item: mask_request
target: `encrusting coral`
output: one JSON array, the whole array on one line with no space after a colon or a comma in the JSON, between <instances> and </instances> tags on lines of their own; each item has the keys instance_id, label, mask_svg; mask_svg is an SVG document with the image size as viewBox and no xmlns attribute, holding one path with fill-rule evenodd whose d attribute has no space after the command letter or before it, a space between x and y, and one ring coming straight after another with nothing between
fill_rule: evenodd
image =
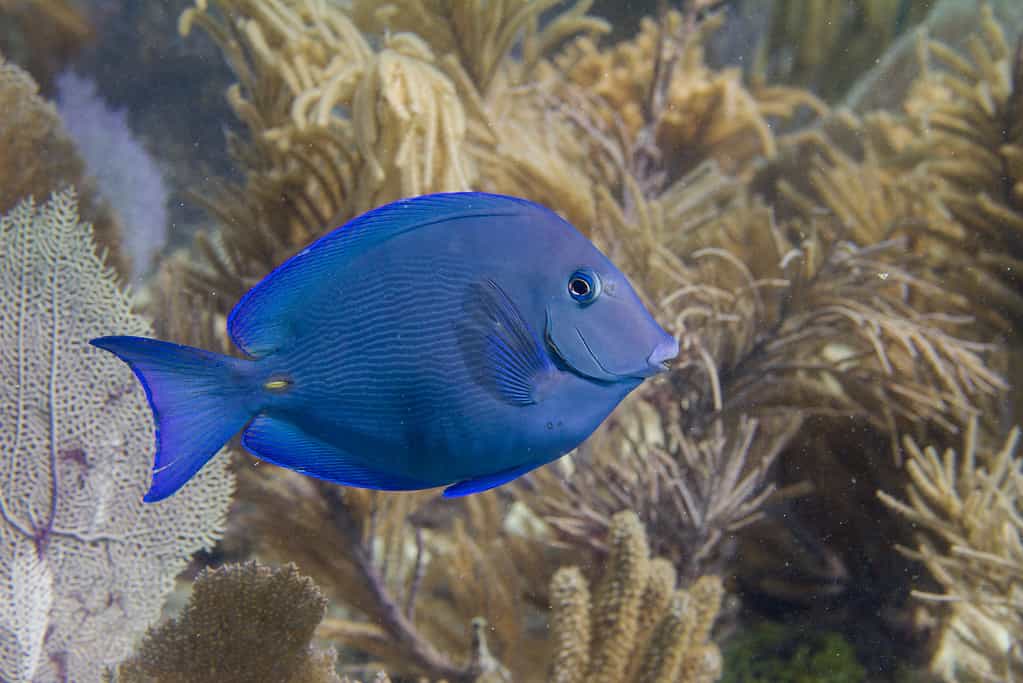
<instances>
[{"instance_id":1,"label":"encrusting coral","mask_svg":"<svg viewBox=\"0 0 1023 683\"><path fill-rule=\"evenodd\" d=\"M717 680L721 672L720 652L709 637L720 608L723 591L720 579L715 576L700 576L687 589L677 588L674 567L662 558L650 559L645 530L635 513L626 511L613 516L608 540L609 558L592 596L585 578L577 567L565 567L557 571L551 581L551 636L555 643L549 682L561 683L638 681L642 683L707 683Z\"/></svg>"},{"instance_id":2,"label":"encrusting coral","mask_svg":"<svg viewBox=\"0 0 1023 683\"><path fill-rule=\"evenodd\" d=\"M331 650L320 651L310 646L316 627L325 614L328 601L311 580L300 575L293 563L276 570L251 561L245 563L204 570L197 576L187 605L181 615L149 631L134 654L119 666L113 680L122 683L184 683L213 680L231 683L262 681L269 683L342 683L335 670L336 653Z\"/></svg>"},{"instance_id":3,"label":"encrusting coral","mask_svg":"<svg viewBox=\"0 0 1023 683\"><path fill-rule=\"evenodd\" d=\"M910 481L904 500L879 491L880 499L914 525L919 547L902 551L923 564L944 591L937 594L920 589L913 594L926 602L942 617L932 667L946 681L1013 681L1023 676L1023 513L1020 500L1023 489L1023 459L1016 453L1020 432L1013 428L1000 447L985 442L976 419L972 419L965 434L961 453L948 448L943 454L933 447L921 448L908 436L904 445L909 455L906 466Z\"/></svg>"},{"instance_id":4,"label":"encrusting coral","mask_svg":"<svg viewBox=\"0 0 1023 683\"><path fill-rule=\"evenodd\" d=\"M132 311L132 302L117 286L115 274L99 259L89 226L80 222L73 190L64 190L40 206L28 197L0 218L0 568L0 679L14 681L98 680L103 667L116 664L129 650L135 637L158 617L163 598L194 552L211 548L221 535L233 481L222 462L205 469L176 498L156 508L140 501L149 480L153 444L151 415L142 390L126 366L88 346L88 339L111 333L148 335L150 325Z\"/></svg>"}]
</instances>

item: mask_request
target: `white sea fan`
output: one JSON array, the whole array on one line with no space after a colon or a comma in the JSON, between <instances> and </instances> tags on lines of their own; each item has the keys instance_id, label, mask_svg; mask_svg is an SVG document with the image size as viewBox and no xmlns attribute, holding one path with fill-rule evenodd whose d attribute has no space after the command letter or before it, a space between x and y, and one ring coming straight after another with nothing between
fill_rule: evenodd
<instances>
[{"instance_id":1,"label":"white sea fan","mask_svg":"<svg viewBox=\"0 0 1023 683\"><path fill-rule=\"evenodd\" d=\"M140 502L149 482L154 440L152 419L143 392L128 368L115 358L87 344L90 338L108 334L148 334L148 323L131 312L130 304L96 254L89 226L78 223L75 195L69 190L55 195L42 207L27 199L0 220L0 679L24 681L99 681L103 670L126 656L136 636L158 617L164 597L192 553L211 546L221 534L233 485L224 458L214 460L174 497L154 505Z\"/></svg>"},{"instance_id":2,"label":"white sea fan","mask_svg":"<svg viewBox=\"0 0 1023 683\"><path fill-rule=\"evenodd\" d=\"M112 110L97 93L95 82L65 70L55 81L57 92L56 105L64 125L86 165L87 172L96 179L100 193L116 210L122 224L122 249L131 259L133 277L136 281L150 270L154 258L167 242L169 189L157 164L131 130L124 110Z\"/></svg>"}]
</instances>

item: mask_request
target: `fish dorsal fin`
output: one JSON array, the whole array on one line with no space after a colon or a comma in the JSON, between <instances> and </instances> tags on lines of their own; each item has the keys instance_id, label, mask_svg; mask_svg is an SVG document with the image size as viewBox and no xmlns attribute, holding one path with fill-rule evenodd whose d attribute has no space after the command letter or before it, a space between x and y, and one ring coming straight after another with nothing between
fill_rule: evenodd
<instances>
[{"instance_id":1,"label":"fish dorsal fin","mask_svg":"<svg viewBox=\"0 0 1023 683\"><path fill-rule=\"evenodd\" d=\"M465 313L459 331L459 342L467 364L476 381L498 398L514 405L530 405L540 401L556 373L556 368L537 336L511 299L495 281L489 279L471 285L464 305Z\"/></svg>"},{"instance_id":2,"label":"fish dorsal fin","mask_svg":"<svg viewBox=\"0 0 1023 683\"><path fill-rule=\"evenodd\" d=\"M396 201L362 214L320 238L283 263L245 294L231 312L228 321L228 331L233 342L251 356L262 356L279 348L289 335L291 321L300 302L307 301L313 293L336 278L346 262L370 248L406 232L446 223L455 220L519 214L537 206L525 200L509 196L470 192L425 195Z\"/></svg>"}]
</instances>

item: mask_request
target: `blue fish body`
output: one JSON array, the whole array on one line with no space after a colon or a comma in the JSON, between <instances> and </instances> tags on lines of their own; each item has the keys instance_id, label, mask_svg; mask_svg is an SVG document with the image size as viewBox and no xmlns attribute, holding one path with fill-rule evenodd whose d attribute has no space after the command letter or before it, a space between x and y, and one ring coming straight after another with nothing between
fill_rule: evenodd
<instances>
[{"instance_id":1,"label":"blue fish body","mask_svg":"<svg viewBox=\"0 0 1023 683\"><path fill-rule=\"evenodd\" d=\"M239 359L141 337L102 337L91 342L128 362L145 388L157 427L153 482L144 500L155 501L173 494L240 430L244 447L259 458L327 481L380 490L411 490L447 486L445 496L463 495L497 486L565 454L589 436L625 396L677 354L679 344L652 319L627 280L591 242L551 210L519 198L479 193L446 193L401 200L369 212L332 231L281 265L242 298L230 315L227 328L233 341L249 358Z\"/></svg>"}]
</instances>

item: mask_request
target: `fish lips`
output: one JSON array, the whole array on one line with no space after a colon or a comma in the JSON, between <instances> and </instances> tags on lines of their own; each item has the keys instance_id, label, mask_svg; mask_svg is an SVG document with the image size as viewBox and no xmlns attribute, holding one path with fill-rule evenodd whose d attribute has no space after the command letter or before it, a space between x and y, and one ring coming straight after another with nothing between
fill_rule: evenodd
<instances>
[{"instance_id":1,"label":"fish lips","mask_svg":"<svg viewBox=\"0 0 1023 683\"><path fill-rule=\"evenodd\" d=\"M605 366L582 331L574 325L560 346L557 340L562 332L560 328L556 334L552 313L548 307L546 311L546 320L544 340L548 349L557 360L577 374L596 381L608 383L615 382L642 380L669 370L669 362L679 354L679 344L675 338L662 332L663 337L647 357L643 366L630 371L615 371Z\"/></svg>"}]
</instances>

